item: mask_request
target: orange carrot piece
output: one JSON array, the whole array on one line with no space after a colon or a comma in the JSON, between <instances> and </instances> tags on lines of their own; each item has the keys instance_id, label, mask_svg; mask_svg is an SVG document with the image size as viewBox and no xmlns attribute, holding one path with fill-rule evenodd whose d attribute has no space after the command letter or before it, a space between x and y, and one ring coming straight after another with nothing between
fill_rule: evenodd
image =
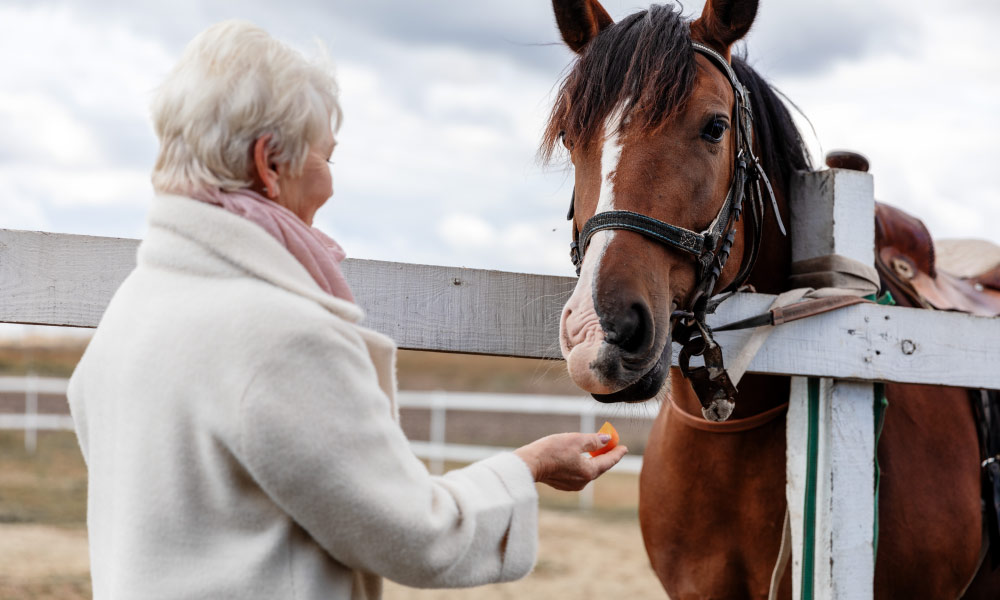
<instances>
[{"instance_id":1,"label":"orange carrot piece","mask_svg":"<svg viewBox=\"0 0 1000 600\"><path fill-rule=\"evenodd\" d=\"M595 457L610 451L618 445L619 441L619 435L611 423L606 421L602 426L598 432L599 433L607 434L612 437L606 445L598 449L589 452L592 457Z\"/></svg>"}]
</instances>

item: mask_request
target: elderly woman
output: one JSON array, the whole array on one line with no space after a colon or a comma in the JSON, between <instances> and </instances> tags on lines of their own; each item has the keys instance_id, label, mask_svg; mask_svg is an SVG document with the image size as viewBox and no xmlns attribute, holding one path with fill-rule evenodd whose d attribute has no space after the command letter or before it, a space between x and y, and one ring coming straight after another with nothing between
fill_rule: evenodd
<instances>
[{"instance_id":1,"label":"elderly woman","mask_svg":"<svg viewBox=\"0 0 1000 600\"><path fill-rule=\"evenodd\" d=\"M592 459L583 452L603 446L607 437L579 433L554 435L436 478L413 454L397 420L394 343L359 324L363 317L338 266L344 254L335 242L311 226L314 215L333 192L328 162L336 144L333 130L340 119L335 83L327 68L307 60L248 23L227 22L212 27L194 39L155 97L152 112L161 150L152 177L157 194L149 213L149 232L139 249L137 267L116 293L72 379L68 396L89 475L88 521L94 596L107 598L378 598L383 577L421 588L467 586L518 579L532 569L537 548L537 480L561 489L579 489L620 460L624 447Z\"/></svg>"}]
</instances>

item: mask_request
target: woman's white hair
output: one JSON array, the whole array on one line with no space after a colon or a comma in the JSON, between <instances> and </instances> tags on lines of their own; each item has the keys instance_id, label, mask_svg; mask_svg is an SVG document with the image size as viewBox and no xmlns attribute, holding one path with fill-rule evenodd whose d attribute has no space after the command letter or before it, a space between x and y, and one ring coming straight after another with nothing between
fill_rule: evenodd
<instances>
[{"instance_id":1,"label":"woman's white hair","mask_svg":"<svg viewBox=\"0 0 1000 600\"><path fill-rule=\"evenodd\" d=\"M252 24L240 21L225 21L203 31L188 44L180 60L156 92L152 104L152 116L156 133L160 141L160 150L152 175L153 187L159 192L184 194L203 189L221 188L228 191L250 187L254 181L253 145L257 139L270 134L269 147L274 164L288 165L293 175L301 173L310 147L328 131L339 126L341 113L337 98L338 91L331 64L325 52L311 61Z\"/></svg>"}]
</instances>

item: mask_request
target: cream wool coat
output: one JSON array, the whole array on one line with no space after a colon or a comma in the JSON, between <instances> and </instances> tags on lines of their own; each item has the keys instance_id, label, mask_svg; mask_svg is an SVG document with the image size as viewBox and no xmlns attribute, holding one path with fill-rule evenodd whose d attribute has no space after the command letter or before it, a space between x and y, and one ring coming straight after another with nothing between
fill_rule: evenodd
<instances>
[{"instance_id":1,"label":"cream wool coat","mask_svg":"<svg viewBox=\"0 0 1000 600\"><path fill-rule=\"evenodd\" d=\"M537 495L528 466L513 454L503 454L440 477L431 476L411 451L399 424L395 396L395 345L387 338L358 324L363 312L353 304L325 294L290 253L259 226L214 206L175 196L158 196L151 209L148 235L139 248L137 268L117 291L70 383L69 398L78 436L89 471L88 523L94 597L100 599L186 598L363 599L380 597L382 576L418 588L467 586L518 579L531 571L537 552Z\"/></svg>"}]
</instances>

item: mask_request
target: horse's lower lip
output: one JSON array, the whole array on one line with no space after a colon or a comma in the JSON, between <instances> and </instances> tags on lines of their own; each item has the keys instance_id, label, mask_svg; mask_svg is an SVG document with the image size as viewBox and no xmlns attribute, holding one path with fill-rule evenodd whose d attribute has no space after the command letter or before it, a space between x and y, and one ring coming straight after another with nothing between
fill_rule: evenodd
<instances>
[{"instance_id":1,"label":"horse's lower lip","mask_svg":"<svg viewBox=\"0 0 1000 600\"><path fill-rule=\"evenodd\" d=\"M625 388L610 394L592 394L593 398L598 401L604 403L631 402L641 402L654 397L661 388L669 372L671 353L671 347L668 341L659 359L639 380Z\"/></svg>"}]
</instances>

